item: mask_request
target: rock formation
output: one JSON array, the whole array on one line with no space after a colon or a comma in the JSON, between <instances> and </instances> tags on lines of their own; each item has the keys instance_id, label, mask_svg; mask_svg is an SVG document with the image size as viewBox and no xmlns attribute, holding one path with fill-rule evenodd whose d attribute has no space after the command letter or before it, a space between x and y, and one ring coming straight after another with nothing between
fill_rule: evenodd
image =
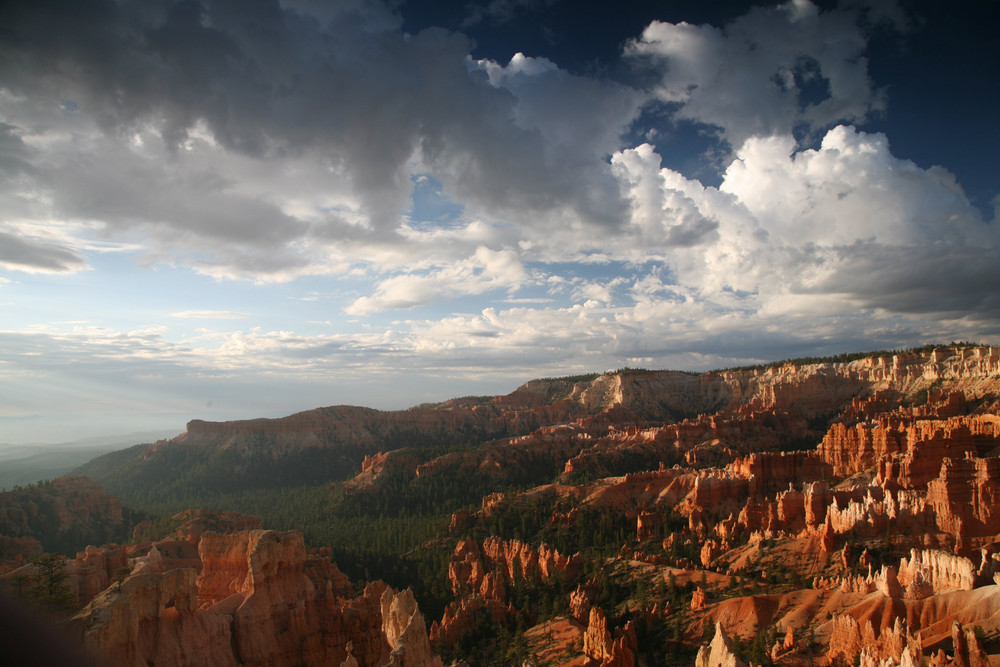
<instances>
[{"instance_id":1,"label":"rock formation","mask_svg":"<svg viewBox=\"0 0 1000 667\"><path fill-rule=\"evenodd\" d=\"M535 548L517 540L505 541L495 537L484 539L481 546L474 540L464 540L456 546L449 567L449 578L453 592L457 594L464 592L482 593L484 597L502 601L503 581L516 582L520 580L537 578L546 579L558 571L575 575L581 568L579 556L566 557L545 544ZM499 574L502 580L489 579L490 573Z\"/></svg>"},{"instance_id":2,"label":"rock formation","mask_svg":"<svg viewBox=\"0 0 1000 667\"><path fill-rule=\"evenodd\" d=\"M112 665L127 667L150 664L205 665L235 666L237 662L230 646L231 632L229 623L222 616L197 612L196 570L190 569L175 569L164 572L155 564L128 577L118 589L112 587L95 597L77 617L84 630L84 644Z\"/></svg>"},{"instance_id":3,"label":"rock formation","mask_svg":"<svg viewBox=\"0 0 1000 667\"><path fill-rule=\"evenodd\" d=\"M583 640L583 653L596 664L606 667L634 667L635 663L634 652L636 648L637 641L634 629L630 623L624 627L617 637L613 637L608 628L604 612L599 607L593 607L590 612L586 631Z\"/></svg>"},{"instance_id":4,"label":"rock formation","mask_svg":"<svg viewBox=\"0 0 1000 667\"><path fill-rule=\"evenodd\" d=\"M695 662L695 667L748 667L747 664L737 658L733 650L733 641L728 637L720 622L715 624L715 634L712 641L709 645L700 647Z\"/></svg>"},{"instance_id":5,"label":"rock formation","mask_svg":"<svg viewBox=\"0 0 1000 667\"><path fill-rule=\"evenodd\" d=\"M361 597L352 600L334 596L334 590L345 593L341 574L329 566L308 568L306 550L300 533L255 530L226 535L207 533L200 537L201 574L192 568L164 569L164 560L155 547L135 563L132 573L118 586L112 586L96 596L76 618L86 644L113 667L154 664L215 665L318 665L322 664L403 665L410 667L440 667L440 660L432 655L423 619L409 590L399 594L383 585L369 585ZM334 573L334 578L317 582L306 575L306 571Z\"/></svg>"},{"instance_id":6,"label":"rock formation","mask_svg":"<svg viewBox=\"0 0 1000 667\"><path fill-rule=\"evenodd\" d=\"M387 641L392 649L389 665L404 667L442 667L441 659L432 655L423 616L419 611L411 590L397 593L388 587L383 593L380 601L382 620L382 629Z\"/></svg>"},{"instance_id":7,"label":"rock formation","mask_svg":"<svg viewBox=\"0 0 1000 667\"><path fill-rule=\"evenodd\" d=\"M68 583L73 590L77 601L82 603L88 601L109 586L120 577L124 577L124 571L129 570L128 558L124 547L111 545L100 548L87 546L84 551L77 553L75 558L66 565Z\"/></svg>"},{"instance_id":8,"label":"rock formation","mask_svg":"<svg viewBox=\"0 0 1000 667\"><path fill-rule=\"evenodd\" d=\"M169 441L158 442L137 453L136 471L165 465L171 451L181 460L193 451L222 450L251 461L258 452L278 467L284 459L322 461L322 452L332 450L359 466L365 457L420 443L455 443L532 434L566 444L560 455L565 457L567 471L604 470L623 456L621 445L627 444L634 454L645 451L652 461L668 453L685 454L708 442L739 443L741 453L788 448L789 443L801 442L806 449L814 435L807 420L838 412L864 417L863 399L893 392L900 397L925 392L973 397L997 391L998 350L984 347L955 347L926 352L872 357L844 363L786 364L754 369L713 372L696 375L666 371L608 373L591 379L531 381L506 396L483 399L462 399L400 411L388 412L345 406L321 408L279 419L261 419L219 423L191 420L186 432ZM891 454L899 448L889 438L883 442L852 424L837 424L819 453L839 474L873 464L876 452ZM608 437L608 446L580 446L583 435ZM897 435L892 423L878 434ZM448 455L451 464L459 464L463 456ZM475 465L490 469L477 453Z\"/></svg>"}]
</instances>

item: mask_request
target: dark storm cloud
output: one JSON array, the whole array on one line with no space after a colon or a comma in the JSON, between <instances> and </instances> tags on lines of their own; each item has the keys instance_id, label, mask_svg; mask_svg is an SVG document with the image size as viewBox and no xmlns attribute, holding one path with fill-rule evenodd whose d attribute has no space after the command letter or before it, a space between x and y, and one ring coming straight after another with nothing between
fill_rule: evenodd
<instances>
[{"instance_id":1,"label":"dark storm cloud","mask_svg":"<svg viewBox=\"0 0 1000 667\"><path fill-rule=\"evenodd\" d=\"M21 138L17 135L15 126L0 122L0 179L10 179L21 173L31 172L32 168L27 157L28 152Z\"/></svg>"},{"instance_id":2,"label":"dark storm cloud","mask_svg":"<svg viewBox=\"0 0 1000 667\"><path fill-rule=\"evenodd\" d=\"M928 246L894 247L871 243L859 243L849 247L839 248L837 252L839 263L837 270L817 287L817 291L846 294L863 308L879 308L887 311L946 319L965 319L996 324L1000 319L1000 293L996 290L1000 275L1000 252L994 247L970 247L940 243Z\"/></svg>"},{"instance_id":3,"label":"dark storm cloud","mask_svg":"<svg viewBox=\"0 0 1000 667\"><path fill-rule=\"evenodd\" d=\"M11 91L38 99L72 100L84 114L94 115L109 135L122 135L153 124L171 149L177 150L201 121L225 149L249 156L272 159L308 153L322 159L336 179L348 181L362 201L368 223L377 228L394 228L409 202L409 162L418 154L452 188L492 209L544 211L567 205L583 218L601 222L620 220L627 212L608 169L565 157L566 147L547 145L537 131L514 122L515 95L493 86L466 65L470 44L464 36L434 28L406 36L391 22L391 15L373 5L345 5L320 19L268 0L185 2L66 2L49 0L7 3L6 36L0 55L0 78Z\"/></svg>"},{"instance_id":4,"label":"dark storm cloud","mask_svg":"<svg viewBox=\"0 0 1000 667\"><path fill-rule=\"evenodd\" d=\"M300 0L20 1L6 3L0 54L1 108L8 113L0 137L0 174L8 174L4 233L25 247L22 265L64 271L84 264L71 243L58 244L49 229L31 237L13 213L51 226L80 220L104 238L135 243L146 254L215 275L268 280L369 269L379 277L372 294L360 296L347 311L363 314L499 289L512 293L529 282L524 258L554 265L598 253L604 261L662 262L679 287L707 300L741 298L748 308L767 308L771 299L802 307L790 294L817 293L895 312L953 313L996 263L995 234L972 213L956 179L941 168L926 169L894 159L885 140L841 125L827 133L819 150L802 150L792 131L803 126L816 133L838 121L861 121L883 110L886 92L871 80L865 58L868 37L854 5L823 9L804 0L757 8L720 26L654 21L626 47L622 61L652 67L657 75L649 94L598 78L572 75L550 59L517 53L505 63L472 60L469 38L435 27L408 35L389 6L363 0L333 4ZM679 120L714 127L734 148L734 157L717 190L665 169L654 146L623 147L621 136L653 94ZM407 227L415 175L431 173L465 216L450 230ZM927 259L943 278L922 302L907 291L908 261L920 244L936 249ZM859 279L868 258L886 277L885 295ZM490 257L510 258L509 267L480 280ZM989 313L991 301L984 292L970 306ZM863 247L857 259L838 252L857 243ZM887 16L869 10L871 25ZM494 8L527 9L515 1Z\"/></svg>"}]
</instances>

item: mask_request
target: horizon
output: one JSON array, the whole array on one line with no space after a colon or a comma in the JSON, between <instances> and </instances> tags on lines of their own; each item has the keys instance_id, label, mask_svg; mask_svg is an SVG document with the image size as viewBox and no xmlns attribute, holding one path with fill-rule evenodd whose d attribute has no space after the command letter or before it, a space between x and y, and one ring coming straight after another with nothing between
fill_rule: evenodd
<instances>
[{"instance_id":1,"label":"horizon","mask_svg":"<svg viewBox=\"0 0 1000 667\"><path fill-rule=\"evenodd\" d=\"M141 431L98 432L98 427L91 435L70 440L43 442L0 442L0 454L14 449L31 450L62 447L67 448L106 447L112 444L122 444L124 448L149 442L153 434L158 434L160 439L171 439L186 432L187 424L191 421L225 422L264 419L279 419L314 410L333 407L348 407L369 408L389 412L399 412L466 398L493 398L507 396L518 388L532 381L555 381L574 380L591 376L595 379L605 375L633 372L674 372L700 374L760 369L787 364L818 363L849 363L862 359L881 356L925 351L929 348L998 347L993 345L970 341L952 341L948 343L932 343L909 348L871 350L855 352L845 352L819 357L805 357L778 359L748 366L708 369L697 371L662 368L638 368L626 367L559 376L527 378L506 392L490 394L457 394L427 402L409 404L403 407L377 408L367 405L349 403L318 405L279 415L259 415L229 419L203 419L195 417L185 420L183 425L175 431L165 432L166 427ZM134 441L125 439L130 437L139 438Z\"/></svg>"},{"instance_id":2,"label":"horizon","mask_svg":"<svg viewBox=\"0 0 1000 667\"><path fill-rule=\"evenodd\" d=\"M210 421L285 416L327 404L399 409L466 395L502 395L531 379L630 366L695 372L960 339L1000 345L998 186L994 164L1000 141L996 118L999 3L817 1L678 3L473 2L265 0L237 11L222 1L179 2L17 0L7 3L0 66L0 443L54 443Z\"/></svg>"}]
</instances>

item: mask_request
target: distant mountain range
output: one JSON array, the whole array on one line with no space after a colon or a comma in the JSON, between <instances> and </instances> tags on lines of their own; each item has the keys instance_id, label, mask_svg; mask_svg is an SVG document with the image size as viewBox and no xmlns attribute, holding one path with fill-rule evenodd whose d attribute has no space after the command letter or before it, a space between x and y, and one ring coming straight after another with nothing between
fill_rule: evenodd
<instances>
[{"instance_id":1,"label":"distant mountain range","mask_svg":"<svg viewBox=\"0 0 1000 667\"><path fill-rule=\"evenodd\" d=\"M73 474L89 476L130 503L141 497L156 502L201 500L206 492L229 493L344 480L358 472L366 458L402 449L413 452L427 470L454 466L458 450L475 448L477 452L464 454L467 466L509 482L538 483L549 480L567 467L599 474L632 472L654 467L668 455L684 455L697 441L667 451L662 445L594 447L592 440L565 437L566 447L527 448L516 439L558 425L571 425L597 436L610 429L659 427L712 414L747 426L765 411L776 415L766 424L753 425L754 440L735 445L730 455L768 449L814 448L834 418L857 399L888 391L896 402L926 404L929 393L946 394L952 391L995 394L1000 383L991 371L997 355L995 347L959 346L782 362L765 366L698 373L635 369L581 376L532 380L506 396L461 398L394 412L349 406L322 407L282 418L211 422L193 419L177 437L106 454L76 469ZM529 455L515 456L518 450L530 450ZM717 428L695 428L708 434Z\"/></svg>"},{"instance_id":2,"label":"distant mountain range","mask_svg":"<svg viewBox=\"0 0 1000 667\"><path fill-rule=\"evenodd\" d=\"M148 431L121 435L87 438L59 444L20 444L16 445L0 444L0 489L7 489L61 476L92 459L103 454L128 447L140 442L151 442L177 434L161 431Z\"/></svg>"}]
</instances>

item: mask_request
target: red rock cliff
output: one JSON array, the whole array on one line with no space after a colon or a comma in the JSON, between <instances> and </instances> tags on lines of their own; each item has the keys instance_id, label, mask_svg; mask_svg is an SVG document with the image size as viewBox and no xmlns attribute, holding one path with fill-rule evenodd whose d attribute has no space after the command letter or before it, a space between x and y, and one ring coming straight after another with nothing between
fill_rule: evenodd
<instances>
[{"instance_id":1,"label":"red rock cliff","mask_svg":"<svg viewBox=\"0 0 1000 667\"><path fill-rule=\"evenodd\" d=\"M115 584L99 595L75 618L87 645L105 658L111 667L147 664L262 666L339 665L347 659L349 643L353 660L364 666L396 665L437 667L441 664L430 652L426 631L412 594L397 594L383 584L370 584L359 599L341 597L351 590L333 564L307 566L308 559L301 533L256 530L226 535L207 533L200 540L201 574L190 568L164 570L164 560L154 548L119 588Z\"/></svg>"}]
</instances>

